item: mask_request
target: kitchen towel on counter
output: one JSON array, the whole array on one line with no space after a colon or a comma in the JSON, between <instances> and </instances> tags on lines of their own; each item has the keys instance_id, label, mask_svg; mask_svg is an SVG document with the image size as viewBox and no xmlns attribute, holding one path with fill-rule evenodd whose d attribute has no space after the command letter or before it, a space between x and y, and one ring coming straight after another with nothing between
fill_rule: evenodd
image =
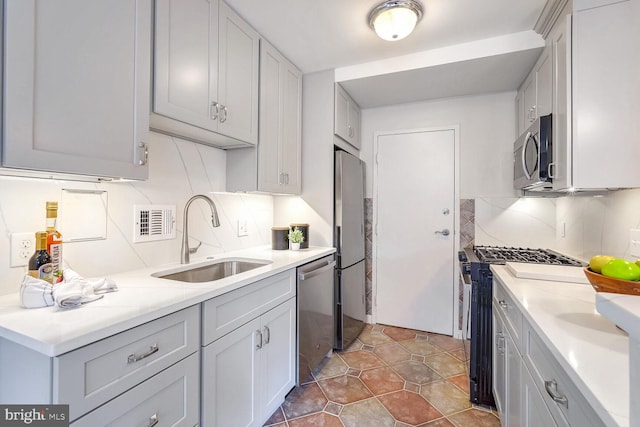
<instances>
[{"instance_id":1,"label":"kitchen towel on counter","mask_svg":"<svg viewBox=\"0 0 640 427\"><path fill-rule=\"evenodd\" d=\"M55 305L61 308L74 308L86 303L94 301L103 297L105 293L117 291L117 286L112 280L107 278L93 279L85 279L71 269L63 269L63 281L54 285L42 280L26 275L23 280L20 291L20 300L23 307L30 308L37 308Z\"/></svg>"}]
</instances>

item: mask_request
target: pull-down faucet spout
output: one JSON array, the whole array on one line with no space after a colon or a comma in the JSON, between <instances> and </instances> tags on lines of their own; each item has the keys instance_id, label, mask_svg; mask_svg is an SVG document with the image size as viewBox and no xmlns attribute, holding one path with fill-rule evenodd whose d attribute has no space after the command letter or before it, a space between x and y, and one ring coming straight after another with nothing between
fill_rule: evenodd
<instances>
[{"instance_id":1,"label":"pull-down faucet spout","mask_svg":"<svg viewBox=\"0 0 640 427\"><path fill-rule=\"evenodd\" d=\"M194 250L189 249L188 236L188 210L191 203L197 199L201 199L207 202L210 207L212 215L212 227L220 227L219 219L215 203L208 196L202 195L195 195L189 199L185 205L183 216L183 235L181 253L181 264L188 264L190 261L190 254L195 252L198 248L192 249Z\"/></svg>"}]
</instances>

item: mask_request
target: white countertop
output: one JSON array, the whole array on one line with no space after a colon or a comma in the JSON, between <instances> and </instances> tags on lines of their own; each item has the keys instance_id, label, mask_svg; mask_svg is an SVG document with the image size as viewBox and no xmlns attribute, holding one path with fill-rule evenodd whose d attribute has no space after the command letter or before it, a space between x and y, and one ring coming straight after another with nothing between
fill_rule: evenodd
<instances>
[{"instance_id":1,"label":"white countertop","mask_svg":"<svg viewBox=\"0 0 640 427\"><path fill-rule=\"evenodd\" d=\"M596 297L596 307L599 312L630 334L630 336L636 340L640 340L640 298L634 295L630 295L610 293L598 293Z\"/></svg>"},{"instance_id":2,"label":"white countertop","mask_svg":"<svg viewBox=\"0 0 640 427\"><path fill-rule=\"evenodd\" d=\"M518 305L525 318L542 340L570 378L582 393L589 404L607 425L629 426L629 340L628 335L596 310L596 293L590 285L572 283L516 278L511 274L506 266L492 265L491 269L505 286L510 295Z\"/></svg>"},{"instance_id":3,"label":"white countertop","mask_svg":"<svg viewBox=\"0 0 640 427\"><path fill-rule=\"evenodd\" d=\"M266 246L216 255L213 261L228 258L243 258L264 260L272 263L255 269L212 282L200 283L186 283L152 277L152 273L168 270L177 270L184 266L177 263L110 275L120 289L116 292L105 294L104 298L84 305L76 309L64 310L53 307L26 309L21 306L18 293L0 296L0 336L49 356L56 356L139 325L236 289L251 283L335 252L335 247L312 247L298 251L284 250L274 250ZM192 258L191 267L211 263L212 258Z\"/></svg>"}]
</instances>

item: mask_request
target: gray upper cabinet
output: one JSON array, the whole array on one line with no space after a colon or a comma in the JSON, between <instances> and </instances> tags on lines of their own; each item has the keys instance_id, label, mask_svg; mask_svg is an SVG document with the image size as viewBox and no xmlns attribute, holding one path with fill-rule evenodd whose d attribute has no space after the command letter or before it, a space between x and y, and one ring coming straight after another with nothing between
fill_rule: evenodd
<instances>
[{"instance_id":1,"label":"gray upper cabinet","mask_svg":"<svg viewBox=\"0 0 640 427\"><path fill-rule=\"evenodd\" d=\"M247 23L222 1L214 0L156 0L156 23L155 28L153 113L150 120L152 129L221 148L244 147L257 144L258 136L258 104L259 36Z\"/></svg>"},{"instance_id":2,"label":"gray upper cabinet","mask_svg":"<svg viewBox=\"0 0 640 427\"><path fill-rule=\"evenodd\" d=\"M260 139L257 148L240 149L227 152L227 191L259 191L272 193L301 194L301 134L302 74L297 68L265 40L261 40L260 58Z\"/></svg>"},{"instance_id":3,"label":"gray upper cabinet","mask_svg":"<svg viewBox=\"0 0 640 427\"><path fill-rule=\"evenodd\" d=\"M640 187L640 170L638 163L640 156L639 136L640 97L640 53L636 45L640 37L640 3L634 0L574 0L572 14L570 10L559 18L549 40L554 47L556 62L554 66L555 84L554 107L557 118L554 122L554 190L630 188Z\"/></svg>"},{"instance_id":4,"label":"gray upper cabinet","mask_svg":"<svg viewBox=\"0 0 640 427\"><path fill-rule=\"evenodd\" d=\"M357 149L361 148L360 131L360 108L357 104L339 84L335 84L335 97L334 120L334 133Z\"/></svg>"},{"instance_id":5,"label":"gray upper cabinet","mask_svg":"<svg viewBox=\"0 0 640 427\"><path fill-rule=\"evenodd\" d=\"M151 0L62 0L53 2L42 0L4 0L4 39L2 163L3 167L104 177L147 179L147 146L149 131L149 93L151 26Z\"/></svg>"},{"instance_id":6,"label":"gray upper cabinet","mask_svg":"<svg viewBox=\"0 0 640 427\"><path fill-rule=\"evenodd\" d=\"M517 119L517 136L521 135L538 117L552 113L552 67L551 50L550 46L544 49L530 73L521 86L516 97Z\"/></svg>"}]
</instances>

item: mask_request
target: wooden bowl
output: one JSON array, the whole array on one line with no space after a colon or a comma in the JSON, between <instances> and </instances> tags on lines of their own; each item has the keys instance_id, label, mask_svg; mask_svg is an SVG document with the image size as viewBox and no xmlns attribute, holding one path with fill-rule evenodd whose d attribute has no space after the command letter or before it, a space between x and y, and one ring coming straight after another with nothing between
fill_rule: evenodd
<instances>
[{"instance_id":1,"label":"wooden bowl","mask_svg":"<svg viewBox=\"0 0 640 427\"><path fill-rule=\"evenodd\" d=\"M640 295L640 281L629 281L606 276L592 271L587 267L584 270L585 275L594 289L598 292L615 293L633 295Z\"/></svg>"}]
</instances>

